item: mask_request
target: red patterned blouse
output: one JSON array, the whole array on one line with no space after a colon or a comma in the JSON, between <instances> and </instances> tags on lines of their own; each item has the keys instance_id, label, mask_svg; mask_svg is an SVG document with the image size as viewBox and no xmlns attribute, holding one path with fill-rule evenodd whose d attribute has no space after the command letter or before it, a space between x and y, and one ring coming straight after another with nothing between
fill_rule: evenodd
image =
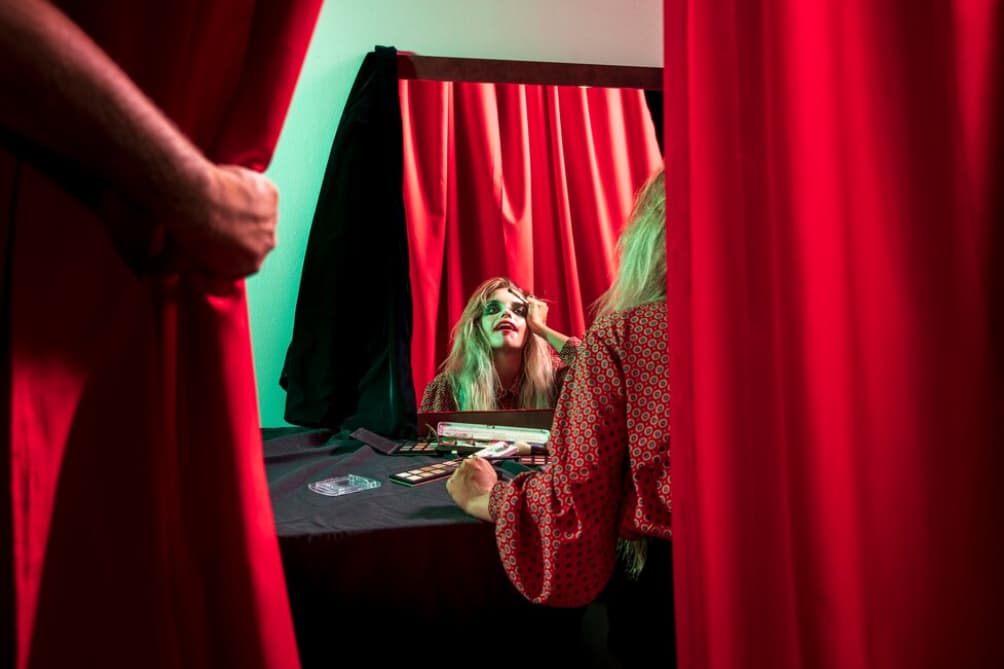
<instances>
[{"instance_id":1,"label":"red patterned blouse","mask_svg":"<svg viewBox=\"0 0 1004 669\"><path fill-rule=\"evenodd\" d=\"M579 606L591 602L605 586L615 565L617 538L633 539L645 536L670 539L669 364L666 304L660 301L598 318L584 337L557 406L550 440L551 462L540 471L522 473L509 482L500 481L491 491L489 511L496 524L496 537L503 565L515 586L530 601L555 606Z\"/></svg>"},{"instance_id":2,"label":"red patterned blouse","mask_svg":"<svg viewBox=\"0 0 1004 669\"><path fill-rule=\"evenodd\" d=\"M424 391L418 412L446 412L458 410L450 378L442 371L429 382ZM574 362L580 341L577 337L569 337L558 354L551 349L554 368L554 397L559 394L567 371ZM511 387L500 390L496 396L496 408L501 409L520 409L519 398L522 380L518 378Z\"/></svg>"}]
</instances>

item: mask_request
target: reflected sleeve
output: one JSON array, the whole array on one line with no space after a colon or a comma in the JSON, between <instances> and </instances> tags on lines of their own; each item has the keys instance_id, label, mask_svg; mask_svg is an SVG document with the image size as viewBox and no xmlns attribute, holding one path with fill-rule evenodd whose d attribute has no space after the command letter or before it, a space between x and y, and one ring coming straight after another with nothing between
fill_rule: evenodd
<instances>
[{"instance_id":1,"label":"reflected sleeve","mask_svg":"<svg viewBox=\"0 0 1004 669\"><path fill-rule=\"evenodd\" d=\"M420 406L419 412L423 413L457 411L457 409L450 382L444 373L440 373L426 386Z\"/></svg>"},{"instance_id":2,"label":"reflected sleeve","mask_svg":"<svg viewBox=\"0 0 1004 669\"><path fill-rule=\"evenodd\" d=\"M579 348L581 345L581 340L576 337L568 337L559 354L560 361L566 366L570 367L574 364Z\"/></svg>"},{"instance_id":3,"label":"reflected sleeve","mask_svg":"<svg viewBox=\"0 0 1004 669\"><path fill-rule=\"evenodd\" d=\"M560 395L561 390L564 386L565 380L576 358L581 341L578 337L568 337L560 352L553 353L553 362L555 371L554 376L554 385L553 396L556 400Z\"/></svg>"}]
</instances>

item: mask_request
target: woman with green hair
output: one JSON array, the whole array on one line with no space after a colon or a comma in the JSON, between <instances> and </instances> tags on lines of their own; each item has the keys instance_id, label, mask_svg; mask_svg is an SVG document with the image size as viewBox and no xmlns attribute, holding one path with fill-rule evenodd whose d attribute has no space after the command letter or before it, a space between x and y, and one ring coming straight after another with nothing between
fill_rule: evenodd
<instances>
[{"instance_id":1,"label":"woman with green hair","mask_svg":"<svg viewBox=\"0 0 1004 669\"><path fill-rule=\"evenodd\" d=\"M568 367L574 359L579 339L562 334L547 325L548 305L523 290L508 278L494 277L483 282L472 294L451 334L452 348L439 373L426 387L419 412L470 411L553 407Z\"/></svg>"}]
</instances>

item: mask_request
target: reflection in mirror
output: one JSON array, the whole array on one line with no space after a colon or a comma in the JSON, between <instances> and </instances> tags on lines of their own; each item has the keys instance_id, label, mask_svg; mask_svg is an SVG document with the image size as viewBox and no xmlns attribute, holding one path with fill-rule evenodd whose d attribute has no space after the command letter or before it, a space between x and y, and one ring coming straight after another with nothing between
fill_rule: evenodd
<instances>
[{"instance_id":1,"label":"reflection in mirror","mask_svg":"<svg viewBox=\"0 0 1004 669\"><path fill-rule=\"evenodd\" d=\"M451 347L440 372L426 385L419 408L420 412L437 411L549 408L554 406L564 378L575 355L578 342L548 326L546 320L548 305L505 277L494 277L480 283L468 300L451 332Z\"/></svg>"},{"instance_id":2,"label":"reflection in mirror","mask_svg":"<svg viewBox=\"0 0 1004 669\"><path fill-rule=\"evenodd\" d=\"M445 412L421 412L417 413L418 438L429 438L436 434L439 423L464 423L494 426L510 426L535 429L550 429L553 423L554 409L522 409L515 410L471 411Z\"/></svg>"},{"instance_id":3,"label":"reflection in mirror","mask_svg":"<svg viewBox=\"0 0 1004 669\"><path fill-rule=\"evenodd\" d=\"M592 320L590 306L609 287L616 265L615 241L627 219L636 191L663 162L650 102L662 76L660 69L432 58L398 54L404 151L404 196L407 221L413 316L411 359L416 397L422 399L431 380L440 400L422 403L421 411L539 408L553 406L566 363L574 359L575 336L583 334ZM483 316L490 300L527 303L527 316L507 310ZM544 312L547 328L521 338L521 328ZM436 375L444 361L453 359L451 378ZM515 341L524 353L514 360L509 349ZM513 334L500 335L494 328L507 329L510 320ZM492 277L508 278L511 282L484 283ZM539 345L522 348L525 339Z\"/></svg>"}]
</instances>

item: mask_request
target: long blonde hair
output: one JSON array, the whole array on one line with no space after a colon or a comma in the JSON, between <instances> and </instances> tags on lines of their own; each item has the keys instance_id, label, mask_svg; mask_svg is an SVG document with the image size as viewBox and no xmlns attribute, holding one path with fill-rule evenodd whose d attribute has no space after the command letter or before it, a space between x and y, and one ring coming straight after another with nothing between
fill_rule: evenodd
<instances>
[{"instance_id":1,"label":"long blonde hair","mask_svg":"<svg viewBox=\"0 0 1004 669\"><path fill-rule=\"evenodd\" d=\"M509 289L525 300L527 294L507 277L494 277L483 282L473 293L451 333L451 351L440 367L449 380L457 408L462 411L476 411L497 409L496 399L501 383L494 365L490 343L480 324L481 319L490 296L499 289ZM522 350L521 381L518 408L548 408L554 406L554 367L549 346L545 340L527 329L525 342Z\"/></svg>"},{"instance_id":2,"label":"long blonde hair","mask_svg":"<svg viewBox=\"0 0 1004 669\"><path fill-rule=\"evenodd\" d=\"M617 242L618 266L617 274L611 286L596 302L597 316L620 311L642 304L666 299L666 255L665 176L664 169L660 167L639 190L628 223Z\"/></svg>"}]
</instances>

